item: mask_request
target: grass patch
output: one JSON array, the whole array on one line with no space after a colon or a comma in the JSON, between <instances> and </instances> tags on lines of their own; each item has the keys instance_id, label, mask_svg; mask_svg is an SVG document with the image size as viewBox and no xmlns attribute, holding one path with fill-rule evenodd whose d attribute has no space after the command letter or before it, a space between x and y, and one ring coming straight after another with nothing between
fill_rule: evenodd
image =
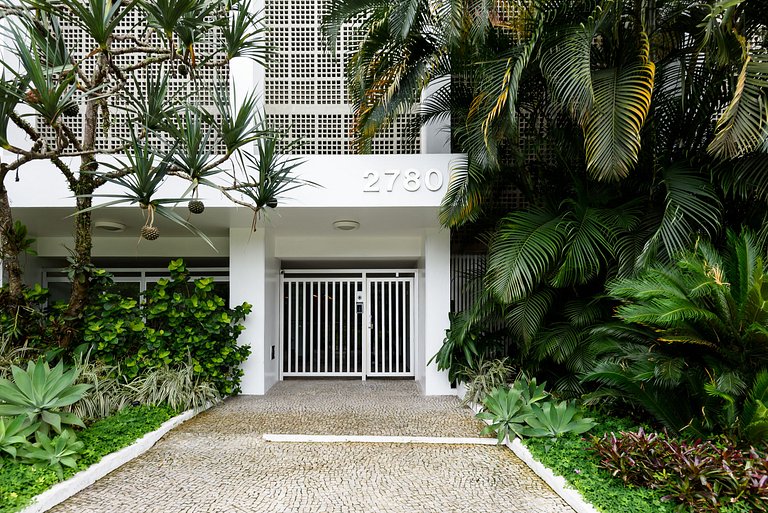
<instances>
[{"instance_id":1,"label":"grass patch","mask_svg":"<svg viewBox=\"0 0 768 513\"><path fill-rule=\"evenodd\" d=\"M165 407L138 406L126 408L113 416L99 421L76 433L79 439L86 445L76 469L64 468L65 479L101 460L104 456L129 445L147 433L155 430L177 413ZM18 462L9 457L0 457L0 513L11 513L19 510L30 503L31 499L59 482L54 470L47 468L40 468Z\"/></svg>"}]
</instances>

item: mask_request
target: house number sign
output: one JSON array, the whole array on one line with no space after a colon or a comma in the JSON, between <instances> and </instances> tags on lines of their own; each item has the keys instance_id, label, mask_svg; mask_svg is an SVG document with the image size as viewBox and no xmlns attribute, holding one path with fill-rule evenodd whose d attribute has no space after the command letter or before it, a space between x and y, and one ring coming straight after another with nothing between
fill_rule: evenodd
<instances>
[{"instance_id":1,"label":"house number sign","mask_svg":"<svg viewBox=\"0 0 768 513\"><path fill-rule=\"evenodd\" d=\"M417 192L422 186L430 191L435 192L441 189L443 185L443 176L441 172L435 169L430 169L423 173L419 170L412 168L403 170L395 169L388 170L381 173L374 171L370 171L363 177L364 181L363 192L392 192L396 188L401 188L408 192Z\"/></svg>"}]
</instances>

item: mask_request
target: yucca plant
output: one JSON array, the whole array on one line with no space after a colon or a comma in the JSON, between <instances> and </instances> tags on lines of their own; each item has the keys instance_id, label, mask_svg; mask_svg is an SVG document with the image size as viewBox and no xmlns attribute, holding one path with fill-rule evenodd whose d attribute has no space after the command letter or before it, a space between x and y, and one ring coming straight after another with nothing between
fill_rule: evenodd
<instances>
[{"instance_id":1,"label":"yucca plant","mask_svg":"<svg viewBox=\"0 0 768 513\"><path fill-rule=\"evenodd\" d=\"M11 416L24 415L33 423L40 423L38 431L46 433L52 428L58 433L62 433L62 425L74 425L84 427L82 420L73 414L60 410L80 400L91 386L86 384L73 385L77 377L76 369L64 370L63 362L59 362L52 370L46 361L29 361L25 370L15 366L11 368L13 380L0 379L0 416Z\"/></svg>"}]
</instances>

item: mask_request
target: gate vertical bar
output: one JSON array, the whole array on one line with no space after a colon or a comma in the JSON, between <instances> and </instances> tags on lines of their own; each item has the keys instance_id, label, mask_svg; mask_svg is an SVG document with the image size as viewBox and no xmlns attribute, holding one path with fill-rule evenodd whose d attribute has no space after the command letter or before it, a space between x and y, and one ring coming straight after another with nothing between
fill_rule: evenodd
<instances>
[{"instance_id":1,"label":"gate vertical bar","mask_svg":"<svg viewBox=\"0 0 768 513\"><path fill-rule=\"evenodd\" d=\"M394 349L393 346L393 300L392 295L393 283L391 280L387 282L387 299L385 308L387 316L387 364L385 372L393 372L392 358Z\"/></svg>"},{"instance_id":2,"label":"gate vertical bar","mask_svg":"<svg viewBox=\"0 0 768 513\"><path fill-rule=\"evenodd\" d=\"M402 331L402 322L400 308L400 298L402 289L401 284L402 282L399 281L395 283L395 302L394 306L396 331L395 336L396 343L395 344L395 358L394 356L395 365L394 372L402 372L400 357L400 348L403 342Z\"/></svg>"}]
</instances>

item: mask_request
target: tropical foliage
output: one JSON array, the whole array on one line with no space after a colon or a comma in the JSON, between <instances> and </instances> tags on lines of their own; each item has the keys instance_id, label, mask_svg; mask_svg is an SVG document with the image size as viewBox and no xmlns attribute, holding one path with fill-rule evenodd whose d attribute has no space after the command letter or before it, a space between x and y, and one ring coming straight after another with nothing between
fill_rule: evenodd
<instances>
[{"instance_id":1,"label":"tropical foliage","mask_svg":"<svg viewBox=\"0 0 768 513\"><path fill-rule=\"evenodd\" d=\"M251 0L212 2L205 0L161 1L93 0L25 0L0 3L0 12L6 44L0 79L0 144L13 158L0 163L0 184L13 172L19 180L26 176L22 170L31 162L46 160L61 172L74 199L74 244L71 268L74 280L64 324L54 335L62 346L70 345L73 331L78 331L88 299L88 289L91 284L92 210L119 203L135 206L145 221L140 234L150 241L161 236L155 220L161 217L203 238L209 245L213 243L175 208L184 201L193 215L204 212L199 189L213 190L257 214L266 206L276 203L276 196L301 183L290 172L295 166L275 152L260 151L255 158L248 150L258 140L263 148L281 135L265 125L256 96L250 92L236 106L229 96L229 86L220 70L236 58L246 58L264 65L270 52L265 42L265 29ZM8 294L19 304L23 304L23 286L19 255L26 240L15 228L7 189L0 186L0 225L2 262L9 278ZM169 180L183 180L190 184L185 194L169 197L160 190ZM130 135L122 141L103 141L117 120L129 127ZM208 92L215 98L214 110L195 105L195 96ZM98 201L100 187L108 183L116 184L118 193ZM7 138L9 124L22 131L28 141ZM74 45L68 35L73 29L83 32ZM30 122L24 112L34 112L37 122ZM206 79L212 91L201 89ZM261 194L253 199L254 189Z\"/></svg>"},{"instance_id":2,"label":"tropical foliage","mask_svg":"<svg viewBox=\"0 0 768 513\"><path fill-rule=\"evenodd\" d=\"M768 308L765 298L768 269L763 259L765 252L749 230L738 234L729 231L725 248L720 252L708 242L700 241L694 250L683 253L675 264L653 264L635 277L618 280L610 285L608 292L622 302L615 315L621 321L597 328L594 334L603 340L607 349L602 360L588 378L606 385L592 397L618 397L643 407L672 429L712 430L726 432L757 442L766 438L768 379Z\"/></svg>"},{"instance_id":3,"label":"tropical foliage","mask_svg":"<svg viewBox=\"0 0 768 513\"><path fill-rule=\"evenodd\" d=\"M583 417L583 413L574 401L555 401L544 388L545 384L538 385L535 378L529 379L521 376L509 386L503 385L489 392L482 400L483 409L476 417L487 422L487 426L483 429L482 434L496 433L499 443L503 442L506 438L521 437L545 437L555 439L567 433L581 434L591 429L595 424L592 419Z\"/></svg>"},{"instance_id":4,"label":"tropical foliage","mask_svg":"<svg viewBox=\"0 0 768 513\"><path fill-rule=\"evenodd\" d=\"M696 512L721 512L727 507L732 507L737 511L766 511L765 496L768 485L768 458L754 450L743 450L727 442L700 441L686 442L657 433L646 433L642 428L637 431L613 433L593 438L594 450L599 458L601 466L626 483L660 490L666 499L685 506Z\"/></svg>"},{"instance_id":5,"label":"tropical foliage","mask_svg":"<svg viewBox=\"0 0 768 513\"><path fill-rule=\"evenodd\" d=\"M35 362L29 361L26 370L12 366L13 381L0 378L0 416L12 416L25 415L30 423L39 423L38 431L46 435L51 427L58 433L62 433L62 425L71 425L84 426L81 419L74 415L59 410L80 400L90 385L84 384L73 384L77 376L75 368L65 371L62 361L52 369L43 361Z\"/></svg>"}]
</instances>

